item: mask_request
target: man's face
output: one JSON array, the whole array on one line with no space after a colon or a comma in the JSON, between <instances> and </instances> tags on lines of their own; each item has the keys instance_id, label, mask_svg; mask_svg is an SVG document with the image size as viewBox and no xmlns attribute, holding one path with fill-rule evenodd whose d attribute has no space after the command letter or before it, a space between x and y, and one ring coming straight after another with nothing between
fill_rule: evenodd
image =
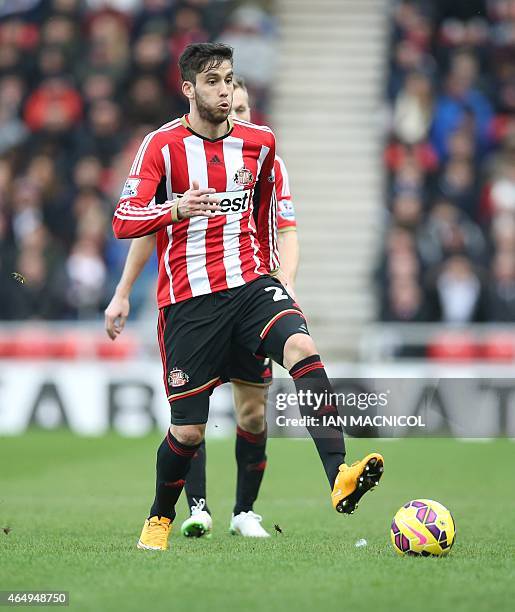
<instances>
[{"instance_id":1,"label":"man's face","mask_svg":"<svg viewBox=\"0 0 515 612\"><path fill-rule=\"evenodd\" d=\"M249 122L251 121L251 117L248 92L243 89L239 87L234 90L233 100L231 114L232 117L240 119Z\"/></svg>"},{"instance_id":2,"label":"man's face","mask_svg":"<svg viewBox=\"0 0 515 612\"><path fill-rule=\"evenodd\" d=\"M233 100L233 69L230 61L224 60L218 67L209 69L197 74L194 89L194 99L199 114L201 118L210 123L217 125L226 121L230 113Z\"/></svg>"}]
</instances>

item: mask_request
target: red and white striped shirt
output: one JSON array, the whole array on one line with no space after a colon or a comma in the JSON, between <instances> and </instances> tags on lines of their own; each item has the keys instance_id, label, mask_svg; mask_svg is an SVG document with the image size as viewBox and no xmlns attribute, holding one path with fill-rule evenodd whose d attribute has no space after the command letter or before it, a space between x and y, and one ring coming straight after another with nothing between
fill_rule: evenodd
<instances>
[{"instance_id":1,"label":"red and white striped shirt","mask_svg":"<svg viewBox=\"0 0 515 612\"><path fill-rule=\"evenodd\" d=\"M290 190L288 174L283 159L276 155L274 166L275 180L275 187L277 198L277 210L278 232L284 232L296 229L296 223L295 210Z\"/></svg>"},{"instance_id":2,"label":"red and white striped shirt","mask_svg":"<svg viewBox=\"0 0 515 612\"><path fill-rule=\"evenodd\" d=\"M197 296L243 285L279 267L277 244L277 208L274 173L275 137L269 128L234 119L229 121L230 129L226 135L213 141L194 133L186 116L165 125L145 137L136 155L113 218L113 230L117 238L133 238L157 232L157 247L159 263L158 288L158 308ZM222 210L211 217L195 217L171 224L170 201L189 189L195 179L202 188L215 188Z\"/></svg>"}]
</instances>

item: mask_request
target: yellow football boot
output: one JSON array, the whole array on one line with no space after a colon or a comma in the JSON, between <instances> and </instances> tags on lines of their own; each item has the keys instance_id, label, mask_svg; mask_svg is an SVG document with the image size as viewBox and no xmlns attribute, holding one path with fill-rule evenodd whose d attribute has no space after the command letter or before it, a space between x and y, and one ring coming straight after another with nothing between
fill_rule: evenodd
<instances>
[{"instance_id":1,"label":"yellow football boot","mask_svg":"<svg viewBox=\"0 0 515 612\"><path fill-rule=\"evenodd\" d=\"M360 461L355 462L350 466L345 464L340 465L338 474L336 478L331 496L333 507L339 512L348 514L352 514L357 506L357 503L366 492L378 485L384 470L384 460L381 454L375 453L371 453Z\"/></svg>"},{"instance_id":2,"label":"yellow football boot","mask_svg":"<svg viewBox=\"0 0 515 612\"><path fill-rule=\"evenodd\" d=\"M168 547L168 538L172 528L171 520L165 517L153 516L146 520L145 521L137 546L137 548L147 550L166 550Z\"/></svg>"}]
</instances>

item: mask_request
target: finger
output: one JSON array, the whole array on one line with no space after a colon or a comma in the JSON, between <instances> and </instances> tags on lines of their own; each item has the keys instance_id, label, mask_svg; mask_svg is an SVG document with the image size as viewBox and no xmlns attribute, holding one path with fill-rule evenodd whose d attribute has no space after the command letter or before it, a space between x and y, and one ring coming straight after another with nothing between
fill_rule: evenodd
<instances>
[{"instance_id":1,"label":"finger","mask_svg":"<svg viewBox=\"0 0 515 612\"><path fill-rule=\"evenodd\" d=\"M114 340L116 336L116 332L115 329L114 324L110 324L108 328L107 326L106 329L107 334L111 340Z\"/></svg>"},{"instance_id":2,"label":"finger","mask_svg":"<svg viewBox=\"0 0 515 612\"><path fill-rule=\"evenodd\" d=\"M221 210L221 208L218 204L208 203L203 203L199 202L201 203L196 203L191 205L188 210L191 212L195 212L205 210L212 210L214 211Z\"/></svg>"},{"instance_id":3,"label":"finger","mask_svg":"<svg viewBox=\"0 0 515 612\"><path fill-rule=\"evenodd\" d=\"M204 189L190 190L190 196L194 198L204 197L216 193L216 190L213 188L206 188Z\"/></svg>"},{"instance_id":4,"label":"finger","mask_svg":"<svg viewBox=\"0 0 515 612\"><path fill-rule=\"evenodd\" d=\"M200 189L200 185L198 180L194 179L191 183L190 189L190 193L194 192L209 193L214 193L216 190L213 188L206 188Z\"/></svg>"},{"instance_id":5,"label":"finger","mask_svg":"<svg viewBox=\"0 0 515 612\"><path fill-rule=\"evenodd\" d=\"M216 204L214 205L220 204L220 200L219 198L215 198L205 195L204 196L200 196L197 200L196 198L197 203L206 204Z\"/></svg>"},{"instance_id":6,"label":"finger","mask_svg":"<svg viewBox=\"0 0 515 612\"><path fill-rule=\"evenodd\" d=\"M114 319L115 318L110 315L106 313L105 314L105 330L110 337L113 329Z\"/></svg>"},{"instance_id":7,"label":"finger","mask_svg":"<svg viewBox=\"0 0 515 612\"><path fill-rule=\"evenodd\" d=\"M190 209L190 213L195 214L197 214L201 212L210 212L214 213L221 210L221 207L218 205L202 204L198 204Z\"/></svg>"},{"instance_id":8,"label":"finger","mask_svg":"<svg viewBox=\"0 0 515 612\"><path fill-rule=\"evenodd\" d=\"M221 207L219 205L215 204L203 204L202 206L201 204L201 209L207 211L214 211L212 212L220 211L221 209Z\"/></svg>"}]
</instances>

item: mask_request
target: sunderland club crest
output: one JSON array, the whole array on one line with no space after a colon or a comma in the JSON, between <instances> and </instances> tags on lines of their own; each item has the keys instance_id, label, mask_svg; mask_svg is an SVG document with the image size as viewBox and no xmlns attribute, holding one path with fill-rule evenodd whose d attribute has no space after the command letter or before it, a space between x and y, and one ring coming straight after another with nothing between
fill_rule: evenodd
<instances>
[{"instance_id":1,"label":"sunderland club crest","mask_svg":"<svg viewBox=\"0 0 515 612\"><path fill-rule=\"evenodd\" d=\"M251 171L244 166L236 172L234 178L235 183L242 186L246 186L254 182L254 177Z\"/></svg>"},{"instance_id":2,"label":"sunderland club crest","mask_svg":"<svg viewBox=\"0 0 515 612\"><path fill-rule=\"evenodd\" d=\"M179 387L185 385L189 380L189 376L179 368L173 368L168 375L168 383L170 387Z\"/></svg>"}]
</instances>

